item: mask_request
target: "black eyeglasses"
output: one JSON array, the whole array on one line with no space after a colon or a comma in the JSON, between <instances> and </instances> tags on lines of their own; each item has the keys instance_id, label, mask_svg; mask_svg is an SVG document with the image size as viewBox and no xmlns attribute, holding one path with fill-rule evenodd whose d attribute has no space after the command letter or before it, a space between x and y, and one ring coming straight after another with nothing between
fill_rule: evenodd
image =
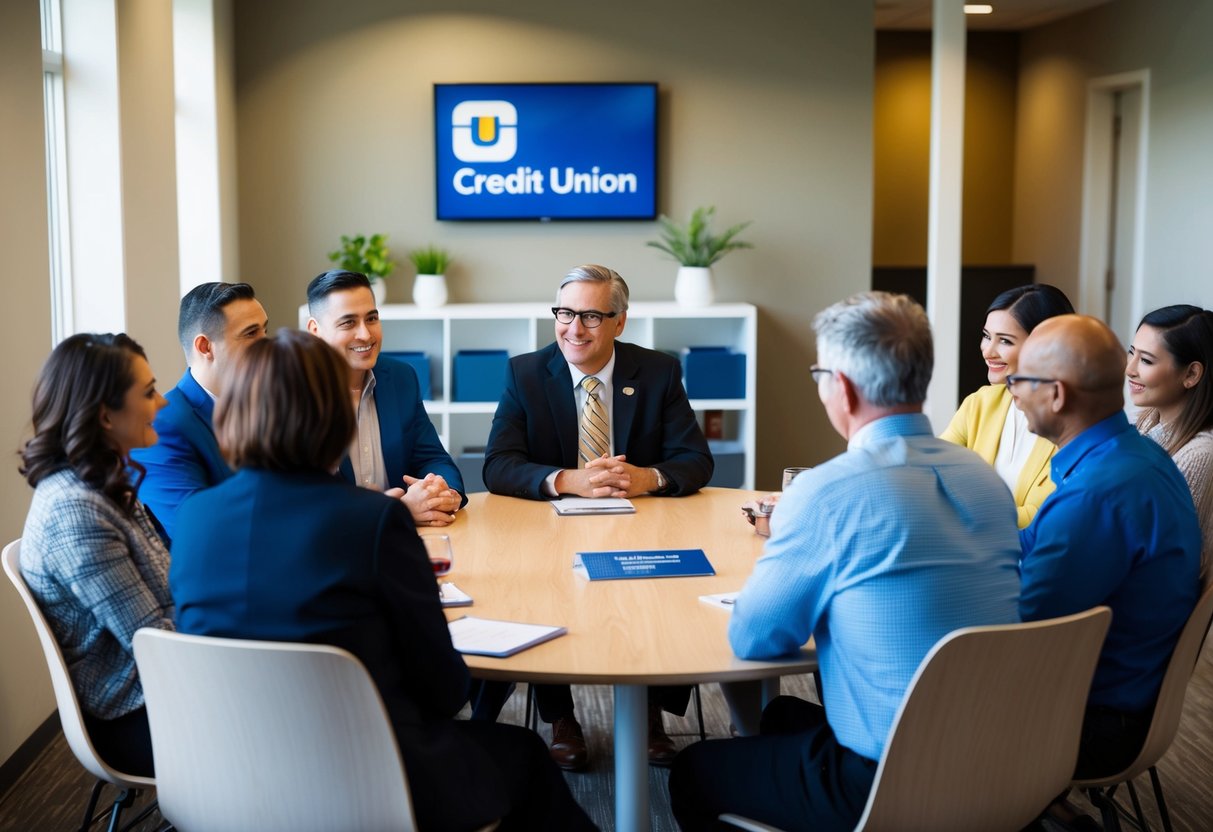
<instances>
[{"instance_id":1,"label":"black eyeglasses","mask_svg":"<svg viewBox=\"0 0 1213 832\"><path fill-rule=\"evenodd\" d=\"M575 311L571 309L560 307L552 307L551 309L557 321L563 324L571 324L575 318L580 318L583 326L590 329L596 328L601 325L604 319L614 318L620 313L614 312L603 312L596 310Z\"/></svg>"},{"instance_id":2,"label":"black eyeglasses","mask_svg":"<svg viewBox=\"0 0 1213 832\"><path fill-rule=\"evenodd\" d=\"M1028 382L1032 385L1031 389L1034 393L1040 384L1055 384L1060 381L1057 379L1052 379L1019 375L1007 375L1004 381L1009 391L1013 390L1014 386L1022 382Z\"/></svg>"},{"instance_id":3,"label":"black eyeglasses","mask_svg":"<svg viewBox=\"0 0 1213 832\"><path fill-rule=\"evenodd\" d=\"M810 374L816 384L820 384L823 377L831 375L835 372L833 369L825 368L814 365L809 368Z\"/></svg>"}]
</instances>

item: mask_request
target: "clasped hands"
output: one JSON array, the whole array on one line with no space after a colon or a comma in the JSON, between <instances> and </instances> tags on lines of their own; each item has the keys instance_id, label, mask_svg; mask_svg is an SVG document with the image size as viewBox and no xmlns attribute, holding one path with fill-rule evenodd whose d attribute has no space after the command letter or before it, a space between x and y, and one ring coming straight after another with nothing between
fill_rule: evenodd
<instances>
[{"instance_id":1,"label":"clasped hands","mask_svg":"<svg viewBox=\"0 0 1213 832\"><path fill-rule=\"evenodd\" d=\"M406 475L403 478L406 488L391 488L384 492L388 496L401 500L409 511L416 526L445 526L454 522L462 499L459 492L451 488L442 476L430 472L423 478L417 478Z\"/></svg>"},{"instance_id":2,"label":"clasped hands","mask_svg":"<svg viewBox=\"0 0 1213 832\"><path fill-rule=\"evenodd\" d=\"M558 494L572 494L584 497L633 497L649 493L657 489L656 472L651 468L639 467L626 462L626 455L604 456L586 462L586 467L579 469L563 469L557 475L554 485Z\"/></svg>"}]
</instances>

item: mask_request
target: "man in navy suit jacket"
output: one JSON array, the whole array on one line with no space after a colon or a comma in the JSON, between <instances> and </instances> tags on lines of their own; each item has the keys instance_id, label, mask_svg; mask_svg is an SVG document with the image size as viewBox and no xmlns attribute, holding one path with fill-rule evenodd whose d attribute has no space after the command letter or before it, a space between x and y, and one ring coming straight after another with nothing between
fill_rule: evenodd
<instances>
[{"instance_id":1,"label":"man in navy suit jacket","mask_svg":"<svg viewBox=\"0 0 1213 832\"><path fill-rule=\"evenodd\" d=\"M679 362L667 355L615 340L623 331L627 319L628 287L616 272L600 265L575 267L565 278L557 292L555 343L536 352L511 358L505 390L493 420L484 467L484 484L494 493L533 499L553 498L561 495L637 497L642 495L685 496L705 486L713 473L713 460L683 387ZM552 756L564 769L577 770L589 761L569 686L536 685L536 698L541 718L553 724ZM650 689L649 730L649 760L667 766L674 756L674 746L663 730L661 707L676 713L684 713L690 688L682 687ZM598 442L603 454L595 456L579 435L579 426L590 396L596 397L608 427ZM476 718L495 718L509 691L500 683L485 683L475 703Z\"/></svg>"},{"instance_id":2,"label":"man in navy suit jacket","mask_svg":"<svg viewBox=\"0 0 1213 832\"><path fill-rule=\"evenodd\" d=\"M159 412L153 425L160 438L156 445L131 452L132 458L147 470L138 495L162 528L168 543L175 534L175 517L179 504L194 492L220 483L233 474L221 453L213 430L212 413L225 371L239 351L267 334L268 316L248 283L207 282L194 288L183 297L179 305L178 334L189 367L176 387L165 395L170 404Z\"/></svg>"},{"instance_id":3,"label":"man in navy suit jacket","mask_svg":"<svg viewBox=\"0 0 1213 832\"><path fill-rule=\"evenodd\" d=\"M340 352L350 368L350 390L357 416L358 432L350 453L341 463L340 472L346 480L360 486L375 489L402 500L418 526L442 526L451 523L466 498L460 471L442 445L424 407L416 374L406 363L379 360L383 331L368 278L363 274L335 269L318 276L308 285L309 330Z\"/></svg>"}]
</instances>

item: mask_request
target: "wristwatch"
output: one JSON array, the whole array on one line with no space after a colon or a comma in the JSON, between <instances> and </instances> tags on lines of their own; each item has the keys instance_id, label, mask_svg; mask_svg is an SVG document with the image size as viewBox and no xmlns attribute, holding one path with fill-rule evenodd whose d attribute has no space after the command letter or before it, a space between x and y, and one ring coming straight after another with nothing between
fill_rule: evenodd
<instances>
[{"instance_id":1,"label":"wristwatch","mask_svg":"<svg viewBox=\"0 0 1213 832\"><path fill-rule=\"evenodd\" d=\"M657 486L653 493L660 493L665 491L667 486L667 480L659 468L652 468L656 478Z\"/></svg>"}]
</instances>

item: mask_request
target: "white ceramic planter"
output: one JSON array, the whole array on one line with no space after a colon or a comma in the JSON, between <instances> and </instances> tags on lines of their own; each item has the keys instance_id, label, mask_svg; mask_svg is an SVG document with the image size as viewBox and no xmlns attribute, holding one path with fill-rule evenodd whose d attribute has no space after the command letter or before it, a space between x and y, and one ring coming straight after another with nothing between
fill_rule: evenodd
<instances>
[{"instance_id":1,"label":"white ceramic planter","mask_svg":"<svg viewBox=\"0 0 1213 832\"><path fill-rule=\"evenodd\" d=\"M376 306L376 308L382 308L386 302L386 284L384 279L381 277L371 281L371 286Z\"/></svg>"},{"instance_id":2,"label":"white ceramic planter","mask_svg":"<svg viewBox=\"0 0 1213 832\"><path fill-rule=\"evenodd\" d=\"M418 307L427 308L439 307L445 304L448 298L448 292L444 275L417 274L413 289L413 300Z\"/></svg>"},{"instance_id":3,"label":"white ceramic planter","mask_svg":"<svg viewBox=\"0 0 1213 832\"><path fill-rule=\"evenodd\" d=\"M678 269L674 292L676 301L683 306L698 307L710 305L714 300L714 286L710 267L695 267L683 266Z\"/></svg>"}]
</instances>

